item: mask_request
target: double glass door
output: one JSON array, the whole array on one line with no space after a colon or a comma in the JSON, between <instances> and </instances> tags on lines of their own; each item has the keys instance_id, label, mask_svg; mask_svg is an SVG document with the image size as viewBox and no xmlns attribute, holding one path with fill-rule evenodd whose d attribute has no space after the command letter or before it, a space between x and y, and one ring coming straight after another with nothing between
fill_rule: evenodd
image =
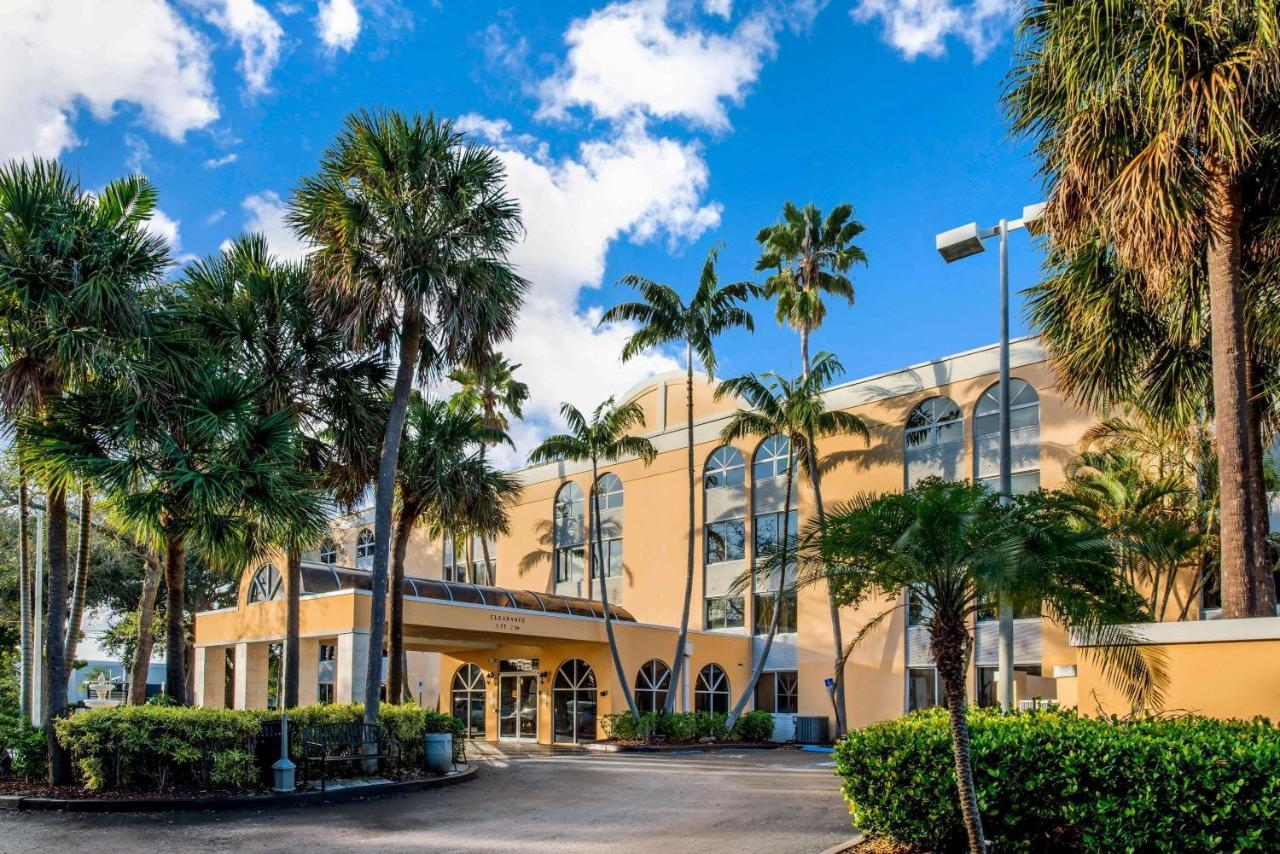
<instances>
[{"instance_id":1,"label":"double glass door","mask_svg":"<svg viewBox=\"0 0 1280 854\"><path fill-rule=\"evenodd\" d=\"M499 738L504 739L537 741L537 716L538 678L536 674L499 674Z\"/></svg>"}]
</instances>

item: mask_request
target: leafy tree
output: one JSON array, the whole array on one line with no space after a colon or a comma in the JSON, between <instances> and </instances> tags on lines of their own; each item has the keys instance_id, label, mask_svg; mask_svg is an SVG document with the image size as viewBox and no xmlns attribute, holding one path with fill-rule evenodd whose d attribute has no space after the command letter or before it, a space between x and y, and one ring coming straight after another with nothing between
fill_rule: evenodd
<instances>
[{"instance_id":1,"label":"leafy tree","mask_svg":"<svg viewBox=\"0 0 1280 854\"><path fill-rule=\"evenodd\" d=\"M623 362L654 348L674 343L684 344L686 367L686 434L688 489L688 530L686 580L682 613L670 681L672 685L679 684L690 616L695 566L697 471L694 456L694 357L700 362L709 380L713 379L717 366L713 339L734 327L754 331L753 317L742 304L759 289L749 281L721 285L716 270L718 249L708 251L695 292L686 304L673 288L634 274L626 276L619 282L639 292L640 301L624 303L613 307L603 315L600 324L626 322L639 326L622 349ZM669 716L673 711L677 692L669 690L663 713Z\"/></svg>"},{"instance_id":2,"label":"leafy tree","mask_svg":"<svg viewBox=\"0 0 1280 854\"><path fill-rule=\"evenodd\" d=\"M372 604L369 638L384 637L396 470L405 415L414 378L425 380L486 353L512 334L526 284L508 265L506 255L522 230L517 205L504 193L502 164L490 149L469 144L450 122L392 112L361 112L348 117L336 141L325 151L318 174L303 180L293 194L289 220L296 232L315 246L311 259L314 283L344 309L340 314L357 347L371 341L396 352L395 378L382 440L375 490ZM376 725L381 679L381 656L371 649L365 683L365 724Z\"/></svg>"},{"instance_id":3,"label":"leafy tree","mask_svg":"<svg viewBox=\"0 0 1280 854\"><path fill-rule=\"evenodd\" d=\"M529 463L535 465L559 461L576 462L589 462L591 466L592 557L602 555L602 532L598 488L600 463L613 462L627 456L639 458L648 466L656 456L656 450L649 440L631 433L636 428L644 426L643 410L636 401L617 406L611 397L595 408L589 420L573 404L563 403L559 411L570 432L549 436L529 454ZM640 715L617 648L605 574L606 568L601 565L599 587L607 637L618 683L633 719L639 720ZM595 559L589 563L589 573L595 573Z\"/></svg>"},{"instance_id":4,"label":"leafy tree","mask_svg":"<svg viewBox=\"0 0 1280 854\"><path fill-rule=\"evenodd\" d=\"M987 847L974 786L966 714L965 675L973 646L974 619L989 602L1008 600L1018 609L1034 608L1099 645L1086 648L1100 656L1104 673L1122 687L1137 709L1159 700L1163 677L1149 663L1122 622L1141 618L1142 598L1120 577L1107 532L1097 526L1081 525L1077 507L1065 496L1044 492L1016 497L1007 507L983 485L929 479L903 494L865 495L836 508L805 536L802 585L837 579L849 605L904 598L922 603L931 651L941 681L950 723L957 790L971 852L985 854ZM863 626L850 645L857 645L903 604L892 605Z\"/></svg>"}]
</instances>

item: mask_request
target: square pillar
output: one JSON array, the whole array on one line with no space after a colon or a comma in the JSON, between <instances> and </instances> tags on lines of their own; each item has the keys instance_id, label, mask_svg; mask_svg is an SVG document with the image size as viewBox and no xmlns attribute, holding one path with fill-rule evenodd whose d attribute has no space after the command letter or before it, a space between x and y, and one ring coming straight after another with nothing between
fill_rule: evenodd
<instances>
[{"instance_id":1,"label":"square pillar","mask_svg":"<svg viewBox=\"0 0 1280 854\"><path fill-rule=\"evenodd\" d=\"M223 708L225 696L225 665L228 648L221 646L195 647L193 664L194 678L195 705L211 708Z\"/></svg>"},{"instance_id":2,"label":"square pillar","mask_svg":"<svg viewBox=\"0 0 1280 854\"><path fill-rule=\"evenodd\" d=\"M338 634L335 667L335 698L338 703L363 702L364 698L369 647L369 634L367 630Z\"/></svg>"},{"instance_id":3,"label":"square pillar","mask_svg":"<svg viewBox=\"0 0 1280 854\"><path fill-rule=\"evenodd\" d=\"M234 660L234 699L233 708L242 710L252 708L247 704L249 689L249 644L245 642L240 642L235 645Z\"/></svg>"},{"instance_id":4,"label":"square pillar","mask_svg":"<svg viewBox=\"0 0 1280 854\"><path fill-rule=\"evenodd\" d=\"M298 693L298 705L302 706L315 704L318 700L317 678L318 670L319 640L312 638L301 638L299 642Z\"/></svg>"}]
</instances>

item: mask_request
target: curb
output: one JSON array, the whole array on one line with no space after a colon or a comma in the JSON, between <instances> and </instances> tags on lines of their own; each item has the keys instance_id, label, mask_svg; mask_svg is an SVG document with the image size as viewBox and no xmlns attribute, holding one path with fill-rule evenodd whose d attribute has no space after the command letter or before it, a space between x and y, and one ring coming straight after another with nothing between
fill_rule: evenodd
<instances>
[{"instance_id":1,"label":"curb","mask_svg":"<svg viewBox=\"0 0 1280 854\"><path fill-rule=\"evenodd\" d=\"M786 745L779 743L765 743L761 744L751 743L659 745L624 745L594 742L583 745L582 748L588 751L610 753L642 753L676 755L710 752L753 750L773 750L782 748Z\"/></svg>"},{"instance_id":2,"label":"curb","mask_svg":"<svg viewBox=\"0 0 1280 854\"><path fill-rule=\"evenodd\" d=\"M820 852L820 854L843 854L851 850L865 839L865 834L859 832L848 839Z\"/></svg>"},{"instance_id":3,"label":"curb","mask_svg":"<svg viewBox=\"0 0 1280 854\"><path fill-rule=\"evenodd\" d=\"M211 812L348 802L367 798L404 794L446 787L470 781L477 775L479 768L473 764L467 770L440 778L359 786L325 792L313 791L284 794L169 799L151 798L109 799L73 799L19 796L4 796L0 801L0 810L104 813L206 811Z\"/></svg>"}]
</instances>

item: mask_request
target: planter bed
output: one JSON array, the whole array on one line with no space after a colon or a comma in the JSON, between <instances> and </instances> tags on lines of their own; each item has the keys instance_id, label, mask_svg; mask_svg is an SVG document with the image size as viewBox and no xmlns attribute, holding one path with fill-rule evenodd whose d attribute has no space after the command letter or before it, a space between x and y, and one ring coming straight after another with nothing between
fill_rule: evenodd
<instances>
[{"instance_id":1,"label":"planter bed","mask_svg":"<svg viewBox=\"0 0 1280 854\"><path fill-rule=\"evenodd\" d=\"M639 741L607 740L584 744L585 749L603 752L683 753L718 751L727 750L752 750L795 749L795 746L776 742L719 742L703 743L695 742L673 743L650 743Z\"/></svg>"}]
</instances>

